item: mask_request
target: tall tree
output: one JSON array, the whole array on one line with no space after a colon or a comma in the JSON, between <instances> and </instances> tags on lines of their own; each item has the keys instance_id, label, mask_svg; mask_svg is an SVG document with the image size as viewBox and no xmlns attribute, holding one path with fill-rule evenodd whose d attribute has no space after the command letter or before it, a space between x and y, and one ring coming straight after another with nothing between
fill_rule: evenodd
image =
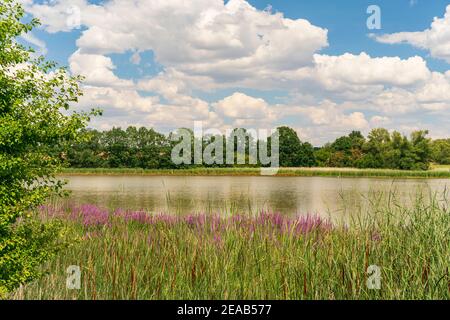
<instances>
[{"instance_id":1,"label":"tall tree","mask_svg":"<svg viewBox=\"0 0 450 320\"><path fill-rule=\"evenodd\" d=\"M450 163L450 139L439 139L431 142L430 149L431 147L431 155L432 159L435 163L445 165L449 165Z\"/></svg>"},{"instance_id":2,"label":"tall tree","mask_svg":"<svg viewBox=\"0 0 450 320\"><path fill-rule=\"evenodd\" d=\"M360 162L360 166L364 168L386 168L386 156L391 146L391 137L388 130L381 128L376 128L369 133L367 141L364 145L363 149L364 155Z\"/></svg>"},{"instance_id":3,"label":"tall tree","mask_svg":"<svg viewBox=\"0 0 450 320\"><path fill-rule=\"evenodd\" d=\"M431 140L425 136L429 134L428 130L421 130L412 132L411 136L411 140L412 150L414 154L415 158L415 163L412 169L421 170L428 170L430 165L431 155L431 151L430 146Z\"/></svg>"},{"instance_id":4,"label":"tall tree","mask_svg":"<svg viewBox=\"0 0 450 320\"><path fill-rule=\"evenodd\" d=\"M51 150L54 145L79 138L80 129L84 128L90 116L85 113L68 115L71 103L76 103L81 93L79 86L80 77L70 77L64 68L57 69L54 63L45 62L43 58L34 58L31 51L18 43L17 38L39 24L37 20L33 20L29 23L23 23L24 11L20 4L13 0L1 0L0 5L0 297L40 275L37 267L58 249L58 231L50 225L43 225L32 220L32 211L35 207L42 204L51 194L60 193L63 183L54 177L61 164L60 158L52 156Z\"/></svg>"},{"instance_id":5,"label":"tall tree","mask_svg":"<svg viewBox=\"0 0 450 320\"><path fill-rule=\"evenodd\" d=\"M279 134L279 149L280 165L283 167L310 167L315 165L316 163L313 146L309 143L303 143L299 138L295 130L286 126L282 126L277 129Z\"/></svg>"}]
</instances>

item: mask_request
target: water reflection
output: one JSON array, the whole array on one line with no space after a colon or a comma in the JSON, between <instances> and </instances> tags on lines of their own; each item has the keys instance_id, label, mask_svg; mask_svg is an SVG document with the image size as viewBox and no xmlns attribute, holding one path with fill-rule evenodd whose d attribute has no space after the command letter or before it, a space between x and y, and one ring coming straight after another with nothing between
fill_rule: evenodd
<instances>
[{"instance_id":1,"label":"water reflection","mask_svg":"<svg viewBox=\"0 0 450 320\"><path fill-rule=\"evenodd\" d=\"M400 179L354 178L304 177L183 177L95 176L73 176L67 178L69 182L67 188L72 191L70 201L95 204L112 208L143 209L153 212L188 213L199 212L256 212L266 209L292 215L297 214L313 213L337 215L363 207L369 198L373 198L382 194L386 195L391 191L395 191L399 200L405 204L409 204L418 192L435 192L442 193L450 181L446 179Z\"/></svg>"}]
</instances>

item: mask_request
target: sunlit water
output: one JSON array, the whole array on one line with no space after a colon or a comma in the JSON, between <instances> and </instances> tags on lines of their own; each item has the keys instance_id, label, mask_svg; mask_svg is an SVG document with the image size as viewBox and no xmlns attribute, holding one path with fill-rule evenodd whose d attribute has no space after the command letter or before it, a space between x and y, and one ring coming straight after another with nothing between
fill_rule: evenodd
<instances>
[{"instance_id":1,"label":"sunlit water","mask_svg":"<svg viewBox=\"0 0 450 320\"><path fill-rule=\"evenodd\" d=\"M183 177L173 176L165 177L143 176L70 176L67 188L73 192L68 201L95 204L113 209L120 208L137 210L142 209L152 212L176 213L183 214L205 212L225 212L256 213L264 209L291 215L313 213L336 216L351 212L363 211L368 202L378 198L386 199L393 192L398 202L410 206L417 197L417 193L422 193L427 198L430 193L438 193L442 199L445 189L450 185L450 179L390 179L366 178L297 177Z\"/></svg>"}]
</instances>

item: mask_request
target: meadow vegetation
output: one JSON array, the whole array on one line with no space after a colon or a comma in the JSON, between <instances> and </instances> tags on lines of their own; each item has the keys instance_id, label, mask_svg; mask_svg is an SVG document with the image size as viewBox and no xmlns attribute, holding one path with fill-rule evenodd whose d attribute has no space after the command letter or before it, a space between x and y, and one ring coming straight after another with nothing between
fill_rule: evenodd
<instances>
[{"instance_id":1,"label":"meadow vegetation","mask_svg":"<svg viewBox=\"0 0 450 320\"><path fill-rule=\"evenodd\" d=\"M14 292L11 298L18 299L450 299L449 263L450 259L450 211L447 198L434 196L428 202L418 195L415 205L407 210L399 205L393 196L389 201L373 200L367 212L355 212L345 220L332 222L327 218L307 215L291 218L274 213L264 212L254 216L234 214L222 215L169 215L121 210L111 211L90 205L54 206L40 208L40 218L63 221L71 237L77 237L78 241L46 265L47 276ZM81 290L67 290L66 285L66 267L77 264L82 270ZM367 283L371 276L367 271L372 264L380 268L381 286L379 290L368 288Z\"/></svg>"}]
</instances>

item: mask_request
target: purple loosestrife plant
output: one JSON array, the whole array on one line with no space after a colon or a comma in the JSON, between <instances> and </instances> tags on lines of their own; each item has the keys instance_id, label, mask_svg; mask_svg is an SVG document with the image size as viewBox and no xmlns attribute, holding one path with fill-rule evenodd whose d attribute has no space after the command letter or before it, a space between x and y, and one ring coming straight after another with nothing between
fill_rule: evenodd
<instances>
[{"instance_id":1,"label":"purple loosestrife plant","mask_svg":"<svg viewBox=\"0 0 450 320\"><path fill-rule=\"evenodd\" d=\"M271 233L278 232L281 234L290 234L297 236L309 233L316 230L321 231L328 231L333 228L332 223L328 220L324 219L317 215L312 215L300 216L293 218L277 213L263 212L257 216L235 215L228 217L222 217L218 214L206 215L208 214L192 214L185 216L178 216L167 214L153 214L143 210L137 211L118 209L111 214L107 209L91 204L85 204L81 205L70 205L67 212L61 208L48 206L40 206L41 214L51 217L55 217L62 218L81 223L86 228L92 228L104 226L109 227L113 224L113 219L118 219L126 223L136 223L142 225L157 225L161 224L170 226L181 225L185 225L192 230L200 234L211 234L215 240L220 239L223 232L234 230L246 232L251 235L258 230L264 230Z\"/></svg>"}]
</instances>

